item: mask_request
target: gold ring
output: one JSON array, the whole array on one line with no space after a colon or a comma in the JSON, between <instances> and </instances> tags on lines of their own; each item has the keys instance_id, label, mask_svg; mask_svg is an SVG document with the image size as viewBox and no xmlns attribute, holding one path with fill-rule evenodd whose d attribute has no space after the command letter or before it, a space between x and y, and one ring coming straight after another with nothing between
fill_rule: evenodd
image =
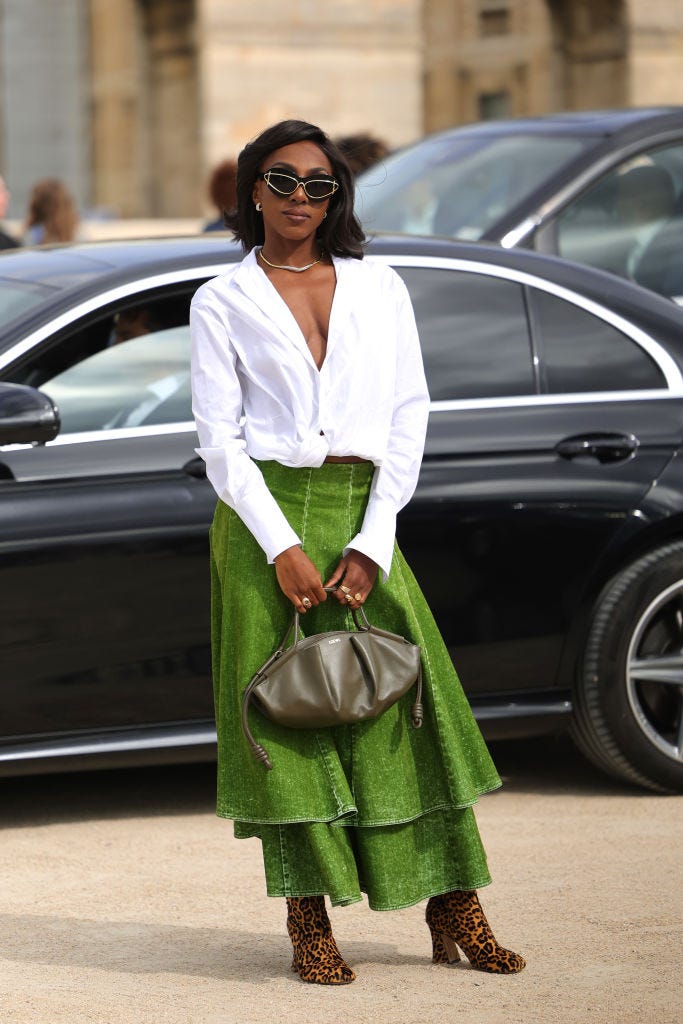
<instances>
[{"instance_id":1,"label":"gold ring","mask_svg":"<svg viewBox=\"0 0 683 1024\"><path fill-rule=\"evenodd\" d=\"M345 595L345 600L348 602L346 603L351 603L354 599L350 594L348 594Z\"/></svg>"},{"instance_id":2,"label":"gold ring","mask_svg":"<svg viewBox=\"0 0 683 1024\"><path fill-rule=\"evenodd\" d=\"M309 598L308 597L304 597L301 602L303 606L307 608L311 607L311 602Z\"/></svg>"},{"instance_id":3,"label":"gold ring","mask_svg":"<svg viewBox=\"0 0 683 1024\"><path fill-rule=\"evenodd\" d=\"M354 598L357 602L361 602L362 601L362 597L360 593L357 593Z\"/></svg>"},{"instance_id":4,"label":"gold ring","mask_svg":"<svg viewBox=\"0 0 683 1024\"><path fill-rule=\"evenodd\" d=\"M347 587L343 585L340 585L339 589L346 595L350 595L350 588Z\"/></svg>"}]
</instances>

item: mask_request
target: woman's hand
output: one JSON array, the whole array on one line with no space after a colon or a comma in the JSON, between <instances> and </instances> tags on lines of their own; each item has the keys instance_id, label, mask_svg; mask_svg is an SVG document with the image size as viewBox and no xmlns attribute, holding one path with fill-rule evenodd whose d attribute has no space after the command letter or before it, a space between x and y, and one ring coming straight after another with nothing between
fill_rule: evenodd
<instances>
[{"instance_id":1,"label":"woman's hand","mask_svg":"<svg viewBox=\"0 0 683 1024\"><path fill-rule=\"evenodd\" d=\"M361 552L351 549L347 555L343 557L325 586L333 586L341 580L341 584L333 595L340 603L354 609L359 608L368 597L375 582L378 570L378 564Z\"/></svg>"},{"instance_id":2,"label":"woman's hand","mask_svg":"<svg viewBox=\"0 0 683 1024\"><path fill-rule=\"evenodd\" d=\"M323 588L320 574L311 560L299 546L293 546L278 554L274 560L276 574L278 582L284 594L294 605L298 612L303 614L311 607L317 606L321 601L325 601L327 596Z\"/></svg>"}]
</instances>

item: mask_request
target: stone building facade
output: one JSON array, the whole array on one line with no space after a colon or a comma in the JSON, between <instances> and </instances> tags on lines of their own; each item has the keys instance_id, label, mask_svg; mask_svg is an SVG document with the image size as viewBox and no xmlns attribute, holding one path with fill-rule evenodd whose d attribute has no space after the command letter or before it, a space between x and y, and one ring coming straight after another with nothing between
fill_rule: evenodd
<instances>
[{"instance_id":1,"label":"stone building facade","mask_svg":"<svg viewBox=\"0 0 683 1024\"><path fill-rule=\"evenodd\" d=\"M424 0L424 131L493 116L524 116L558 111L680 103L683 92L683 3L679 0L459 0Z\"/></svg>"},{"instance_id":2,"label":"stone building facade","mask_svg":"<svg viewBox=\"0 0 683 1024\"><path fill-rule=\"evenodd\" d=\"M13 215L20 217L31 182L45 174L58 174L70 183L81 206L109 208L121 217L192 217L206 209L205 184L209 170L269 123L284 117L299 116L324 125L333 135L367 129L397 146L441 127L491 117L527 115L563 109L675 103L683 92L683 3L679 0L334 0L290 0L286 5L263 0L257 5L225 0L0 0L0 166L14 193Z\"/></svg>"}]
</instances>

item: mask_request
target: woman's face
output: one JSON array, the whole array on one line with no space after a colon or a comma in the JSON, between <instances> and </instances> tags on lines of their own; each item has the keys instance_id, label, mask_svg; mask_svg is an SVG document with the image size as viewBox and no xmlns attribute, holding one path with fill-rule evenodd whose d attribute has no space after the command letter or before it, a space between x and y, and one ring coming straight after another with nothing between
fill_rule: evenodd
<instances>
[{"instance_id":1,"label":"woman's face","mask_svg":"<svg viewBox=\"0 0 683 1024\"><path fill-rule=\"evenodd\" d=\"M300 242L315 234L325 216L330 199L312 200L307 196L301 183L291 195L276 195L263 180L257 179L252 192L253 202L261 202L266 241L273 234L289 241ZM279 148L264 159L259 169L261 173L276 168L290 172L300 179L320 174L333 176L331 163L321 149L312 142L302 141Z\"/></svg>"}]
</instances>

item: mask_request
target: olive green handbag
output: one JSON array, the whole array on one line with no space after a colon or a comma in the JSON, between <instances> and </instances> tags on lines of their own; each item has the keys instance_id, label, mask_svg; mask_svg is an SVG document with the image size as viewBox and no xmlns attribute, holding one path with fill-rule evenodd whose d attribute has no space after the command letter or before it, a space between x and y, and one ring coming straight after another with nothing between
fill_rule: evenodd
<instances>
[{"instance_id":1,"label":"olive green handbag","mask_svg":"<svg viewBox=\"0 0 683 1024\"><path fill-rule=\"evenodd\" d=\"M416 694L411 713L413 727L420 728L423 718L421 662L421 649L404 638L370 625L362 607L352 612L356 629L335 631L303 637L299 634L299 613L295 613L280 645L255 674L244 691L242 702L242 728L253 753L268 771L273 768L267 751L254 740L248 725L248 710L251 703L265 716L281 725L293 728L316 728L356 722L376 717L397 701L415 684ZM291 636L294 642L286 646Z\"/></svg>"}]
</instances>

